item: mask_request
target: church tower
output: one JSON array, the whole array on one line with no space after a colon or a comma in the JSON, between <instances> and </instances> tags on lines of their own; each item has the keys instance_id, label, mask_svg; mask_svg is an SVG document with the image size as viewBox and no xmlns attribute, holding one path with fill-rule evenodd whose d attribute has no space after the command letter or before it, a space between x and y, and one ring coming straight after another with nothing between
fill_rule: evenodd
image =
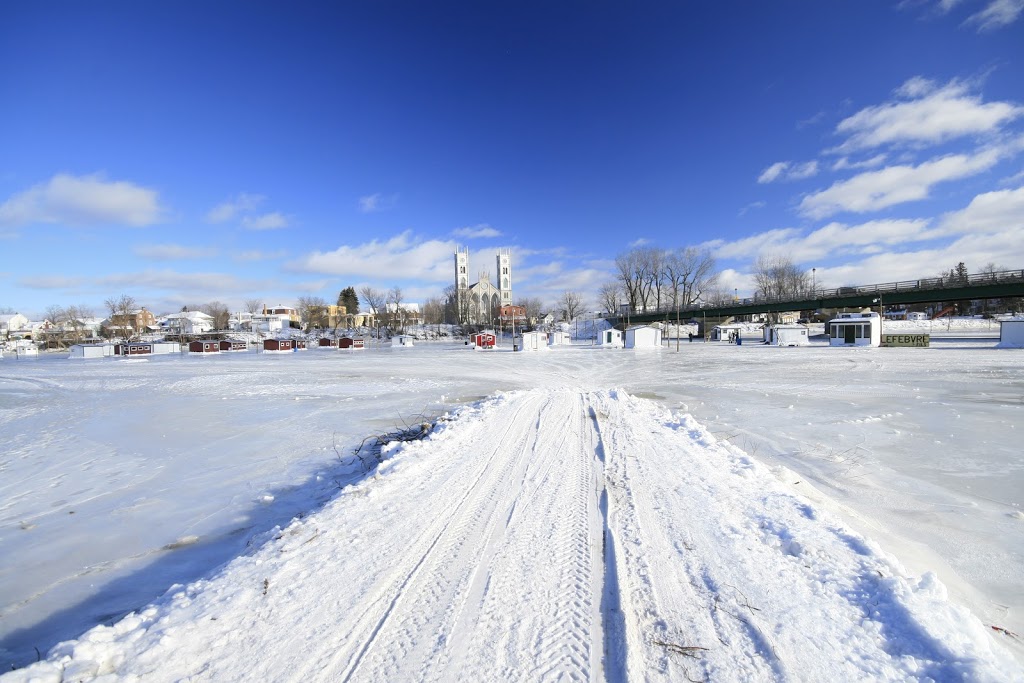
<instances>
[{"instance_id":1,"label":"church tower","mask_svg":"<svg viewBox=\"0 0 1024 683\"><path fill-rule=\"evenodd\" d=\"M497 250L496 263L497 283L500 293L500 301L502 306L512 305L512 283L511 260L511 250L507 248Z\"/></svg>"},{"instance_id":2,"label":"church tower","mask_svg":"<svg viewBox=\"0 0 1024 683\"><path fill-rule=\"evenodd\" d=\"M456 308L458 312L464 310L464 303L468 297L468 290L469 286L468 279L469 253L468 247L458 247L455 256L455 266Z\"/></svg>"}]
</instances>

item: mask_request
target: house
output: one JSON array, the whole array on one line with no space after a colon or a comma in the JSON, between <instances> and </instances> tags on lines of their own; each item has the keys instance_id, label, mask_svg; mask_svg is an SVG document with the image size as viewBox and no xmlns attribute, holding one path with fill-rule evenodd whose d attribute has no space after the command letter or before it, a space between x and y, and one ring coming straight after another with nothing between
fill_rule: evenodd
<instances>
[{"instance_id":1,"label":"house","mask_svg":"<svg viewBox=\"0 0 1024 683\"><path fill-rule=\"evenodd\" d=\"M623 332L617 329L612 328L603 330L599 334L599 345L603 347L614 348L623 348Z\"/></svg>"},{"instance_id":2,"label":"house","mask_svg":"<svg viewBox=\"0 0 1024 683\"><path fill-rule=\"evenodd\" d=\"M640 349L661 348L661 329L651 326L636 326L626 330L624 344L625 348Z\"/></svg>"},{"instance_id":3,"label":"house","mask_svg":"<svg viewBox=\"0 0 1024 683\"><path fill-rule=\"evenodd\" d=\"M219 341L203 340L195 340L188 343L187 350L191 353L219 353L221 349Z\"/></svg>"},{"instance_id":4,"label":"house","mask_svg":"<svg viewBox=\"0 0 1024 683\"><path fill-rule=\"evenodd\" d=\"M143 308L127 313L118 313L111 315L108 319L104 320L104 327L108 328L111 332L120 336L128 336L145 331L156 326L157 322L154 314L143 307Z\"/></svg>"},{"instance_id":5,"label":"house","mask_svg":"<svg viewBox=\"0 0 1024 683\"><path fill-rule=\"evenodd\" d=\"M1000 341L997 348L1024 348L1024 318L1015 318L1013 319L1005 319L1000 321Z\"/></svg>"},{"instance_id":6,"label":"house","mask_svg":"<svg viewBox=\"0 0 1024 683\"><path fill-rule=\"evenodd\" d=\"M766 326L764 330L765 343L770 345L791 347L796 346L806 346L810 344L808 330L807 326L795 324L775 324Z\"/></svg>"},{"instance_id":7,"label":"house","mask_svg":"<svg viewBox=\"0 0 1024 683\"><path fill-rule=\"evenodd\" d=\"M520 326L527 324L526 314L526 310L523 306L513 305L505 305L500 307L499 312L499 319L503 325L509 325L516 324Z\"/></svg>"},{"instance_id":8,"label":"house","mask_svg":"<svg viewBox=\"0 0 1024 683\"><path fill-rule=\"evenodd\" d=\"M282 321L285 327L289 327L291 323L295 323L297 327L301 320L298 310L289 306L277 305L279 306L268 307L264 306L262 313L265 316L275 317Z\"/></svg>"},{"instance_id":9,"label":"house","mask_svg":"<svg viewBox=\"0 0 1024 683\"><path fill-rule=\"evenodd\" d=\"M263 341L263 352L268 353L287 353L295 351L295 347L292 339L267 339Z\"/></svg>"},{"instance_id":10,"label":"house","mask_svg":"<svg viewBox=\"0 0 1024 683\"><path fill-rule=\"evenodd\" d=\"M394 337L393 336L391 346L396 348L409 347L413 347L413 337L406 335L398 335Z\"/></svg>"},{"instance_id":11,"label":"house","mask_svg":"<svg viewBox=\"0 0 1024 683\"><path fill-rule=\"evenodd\" d=\"M188 311L167 316L160 325L171 334L195 335L208 333L214 331L215 322L213 317L200 311Z\"/></svg>"},{"instance_id":12,"label":"house","mask_svg":"<svg viewBox=\"0 0 1024 683\"><path fill-rule=\"evenodd\" d=\"M4 314L0 315L0 337L9 337L12 333L30 329L30 322L27 317L19 313L13 314Z\"/></svg>"},{"instance_id":13,"label":"house","mask_svg":"<svg viewBox=\"0 0 1024 683\"><path fill-rule=\"evenodd\" d=\"M397 306L393 303L387 303L385 307L390 320L394 321L395 326L402 328L406 326L414 326L422 324L423 320L422 314L418 303L403 303Z\"/></svg>"},{"instance_id":14,"label":"house","mask_svg":"<svg viewBox=\"0 0 1024 683\"><path fill-rule=\"evenodd\" d=\"M906 320L911 321L928 321L929 317L927 313L921 312L911 311L906 314Z\"/></svg>"},{"instance_id":15,"label":"house","mask_svg":"<svg viewBox=\"0 0 1024 683\"><path fill-rule=\"evenodd\" d=\"M338 347L343 350L347 349L358 350L364 349L365 345L364 339L360 338L342 337L339 341Z\"/></svg>"},{"instance_id":16,"label":"house","mask_svg":"<svg viewBox=\"0 0 1024 683\"><path fill-rule=\"evenodd\" d=\"M472 335L472 340L474 349L483 350L489 350L494 348L496 344L496 335L492 332L483 332Z\"/></svg>"},{"instance_id":17,"label":"house","mask_svg":"<svg viewBox=\"0 0 1024 683\"><path fill-rule=\"evenodd\" d=\"M881 319L878 313L872 312L868 313L844 313L829 322L827 327L830 331L830 346L872 346L877 347L881 345Z\"/></svg>"},{"instance_id":18,"label":"house","mask_svg":"<svg viewBox=\"0 0 1024 683\"><path fill-rule=\"evenodd\" d=\"M221 352L237 352L239 351L243 352L248 350L248 342L244 340L221 340L219 344Z\"/></svg>"},{"instance_id":19,"label":"house","mask_svg":"<svg viewBox=\"0 0 1024 683\"><path fill-rule=\"evenodd\" d=\"M569 333L562 331L556 331L548 334L548 342L549 346L554 346L567 345L571 344L571 336Z\"/></svg>"},{"instance_id":20,"label":"house","mask_svg":"<svg viewBox=\"0 0 1024 683\"><path fill-rule=\"evenodd\" d=\"M249 323L250 330L254 332L261 332L269 334L277 333L288 327L288 321L280 316L255 314L251 316Z\"/></svg>"},{"instance_id":21,"label":"house","mask_svg":"<svg viewBox=\"0 0 1024 683\"><path fill-rule=\"evenodd\" d=\"M519 350L526 351L538 351L547 349L547 335L542 332L535 331L522 334L519 345Z\"/></svg>"},{"instance_id":22,"label":"house","mask_svg":"<svg viewBox=\"0 0 1024 683\"><path fill-rule=\"evenodd\" d=\"M712 329L711 336L711 341L726 341L733 343L740 337L745 328L745 325L733 323L731 324L725 324L717 325Z\"/></svg>"}]
</instances>

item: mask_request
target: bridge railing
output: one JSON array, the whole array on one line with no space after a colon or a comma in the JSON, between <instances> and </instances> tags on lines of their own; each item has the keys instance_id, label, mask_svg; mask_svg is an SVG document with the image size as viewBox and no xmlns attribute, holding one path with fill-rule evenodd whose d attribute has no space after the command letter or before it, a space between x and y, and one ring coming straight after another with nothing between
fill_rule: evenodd
<instances>
[{"instance_id":1,"label":"bridge railing","mask_svg":"<svg viewBox=\"0 0 1024 683\"><path fill-rule=\"evenodd\" d=\"M959 277L952 275L886 283L830 288L817 288L771 296L756 294L751 297L702 306L691 305L679 308L680 313L698 311L706 307L720 308L737 305L787 303L838 298L876 293L903 292L918 290L930 290L1020 282L1024 282L1024 270L1012 270L987 273L981 273ZM657 307L646 307L642 310L633 311L634 314L664 314L673 313L677 310L673 305L668 304Z\"/></svg>"}]
</instances>

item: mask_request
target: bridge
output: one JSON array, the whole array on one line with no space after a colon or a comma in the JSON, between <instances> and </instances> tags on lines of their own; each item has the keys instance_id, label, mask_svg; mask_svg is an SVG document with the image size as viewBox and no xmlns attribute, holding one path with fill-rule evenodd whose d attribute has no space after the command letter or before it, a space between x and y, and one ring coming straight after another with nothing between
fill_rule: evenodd
<instances>
[{"instance_id":1,"label":"bridge","mask_svg":"<svg viewBox=\"0 0 1024 683\"><path fill-rule=\"evenodd\" d=\"M714 306L692 306L678 309L663 307L659 310L607 318L614 324L629 322L629 324L691 319L695 317L714 318L789 311L812 311L823 309L859 308L1003 298L1024 297L1024 269L978 274L961 277L949 276L888 283L825 289L817 288L794 296L774 297L757 296Z\"/></svg>"}]
</instances>

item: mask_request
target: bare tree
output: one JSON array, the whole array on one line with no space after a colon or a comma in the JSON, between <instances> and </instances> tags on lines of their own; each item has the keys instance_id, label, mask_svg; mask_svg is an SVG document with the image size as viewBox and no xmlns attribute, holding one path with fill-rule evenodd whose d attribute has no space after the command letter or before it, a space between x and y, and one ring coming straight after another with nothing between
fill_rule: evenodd
<instances>
[{"instance_id":1,"label":"bare tree","mask_svg":"<svg viewBox=\"0 0 1024 683\"><path fill-rule=\"evenodd\" d=\"M226 305L218 301L213 301L201 306L200 310L213 318L214 330L223 330L227 329L230 319L230 311Z\"/></svg>"},{"instance_id":2,"label":"bare tree","mask_svg":"<svg viewBox=\"0 0 1024 683\"><path fill-rule=\"evenodd\" d=\"M424 301L422 313L424 325L438 325L442 323L444 318L444 305L439 297L429 297Z\"/></svg>"},{"instance_id":3,"label":"bare tree","mask_svg":"<svg viewBox=\"0 0 1024 683\"><path fill-rule=\"evenodd\" d=\"M400 287L396 286L387 293L387 304L389 308L389 328L400 333L404 332L404 312L402 308L403 298L403 293Z\"/></svg>"},{"instance_id":4,"label":"bare tree","mask_svg":"<svg viewBox=\"0 0 1024 683\"><path fill-rule=\"evenodd\" d=\"M600 286L599 295L602 308L609 315L614 315L618 313L620 307L623 290L620 282L606 282Z\"/></svg>"},{"instance_id":5,"label":"bare tree","mask_svg":"<svg viewBox=\"0 0 1024 683\"><path fill-rule=\"evenodd\" d=\"M668 251L663 262L666 283L669 291L669 303L672 308L685 308L692 305L699 300L704 292L717 284L719 275L716 269L716 260L709 250L690 247Z\"/></svg>"},{"instance_id":6,"label":"bare tree","mask_svg":"<svg viewBox=\"0 0 1024 683\"><path fill-rule=\"evenodd\" d=\"M261 300L257 299L247 299L244 303L244 307L246 312L250 314L256 314L262 312L263 304Z\"/></svg>"},{"instance_id":7,"label":"bare tree","mask_svg":"<svg viewBox=\"0 0 1024 683\"><path fill-rule=\"evenodd\" d=\"M366 304L370 312L377 318L378 322L384 322L386 319L386 308L387 296L384 292L368 286L363 286L359 292L359 296Z\"/></svg>"},{"instance_id":8,"label":"bare tree","mask_svg":"<svg viewBox=\"0 0 1024 683\"><path fill-rule=\"evenodd\" d=\"M810 288L810 277L808 272L797 267L788 256L774 255L760 255L756 261L753 274L758 293L762 298L773 299L795 297L807 294Z\"/></svg>"},{"instance_id":9,"label":"bare tree","mask_svg":"<svg viewBox=\"0 0 1024 683\"><path fill-rule=\"evenodd\" d=\"M521 297L516 304L524 309L526 327L527 326L531 327L537 324L538 319L540 318L543 307L543 303L541 299L536 297Z\"/></svg>"},{"instance_id":10,"label":"bare tree","mask_svg":"<svg viewBox=\"0 0 1024 683\"><path fill-rule=\"evenodd\" d=\"M568 290L563 292L558 304L562 307L566 321L573 321L583 310L583 297L579 292Z\"/></svg>"},{"instance_id":11,"label":"bare tree","mask_svg":"<svg viewBox=\"0 0 1024 683\"><path fill-rule=\"evenodd\" d=\"M105 305L110 313L110 318L111 328L120 332L121 337L129 338L127 331L131 330L134 337L135 331L135 312L138 308L138 304L134 298L126 294L122 294L116 298L110 298L105 301Z\"/></svg>"},{"instance_id":12,"label":"bare tree","mask_svg":"<svg viewBox=\"0 0 1024 683\"><path fill-rule=\"evenodd\" d=\"M322 297L299 297L297 307L301 320L307 331L314 328L322 329L327 326L327 322L328 312L326 303Z\"/></svg>"}]
</instances>

